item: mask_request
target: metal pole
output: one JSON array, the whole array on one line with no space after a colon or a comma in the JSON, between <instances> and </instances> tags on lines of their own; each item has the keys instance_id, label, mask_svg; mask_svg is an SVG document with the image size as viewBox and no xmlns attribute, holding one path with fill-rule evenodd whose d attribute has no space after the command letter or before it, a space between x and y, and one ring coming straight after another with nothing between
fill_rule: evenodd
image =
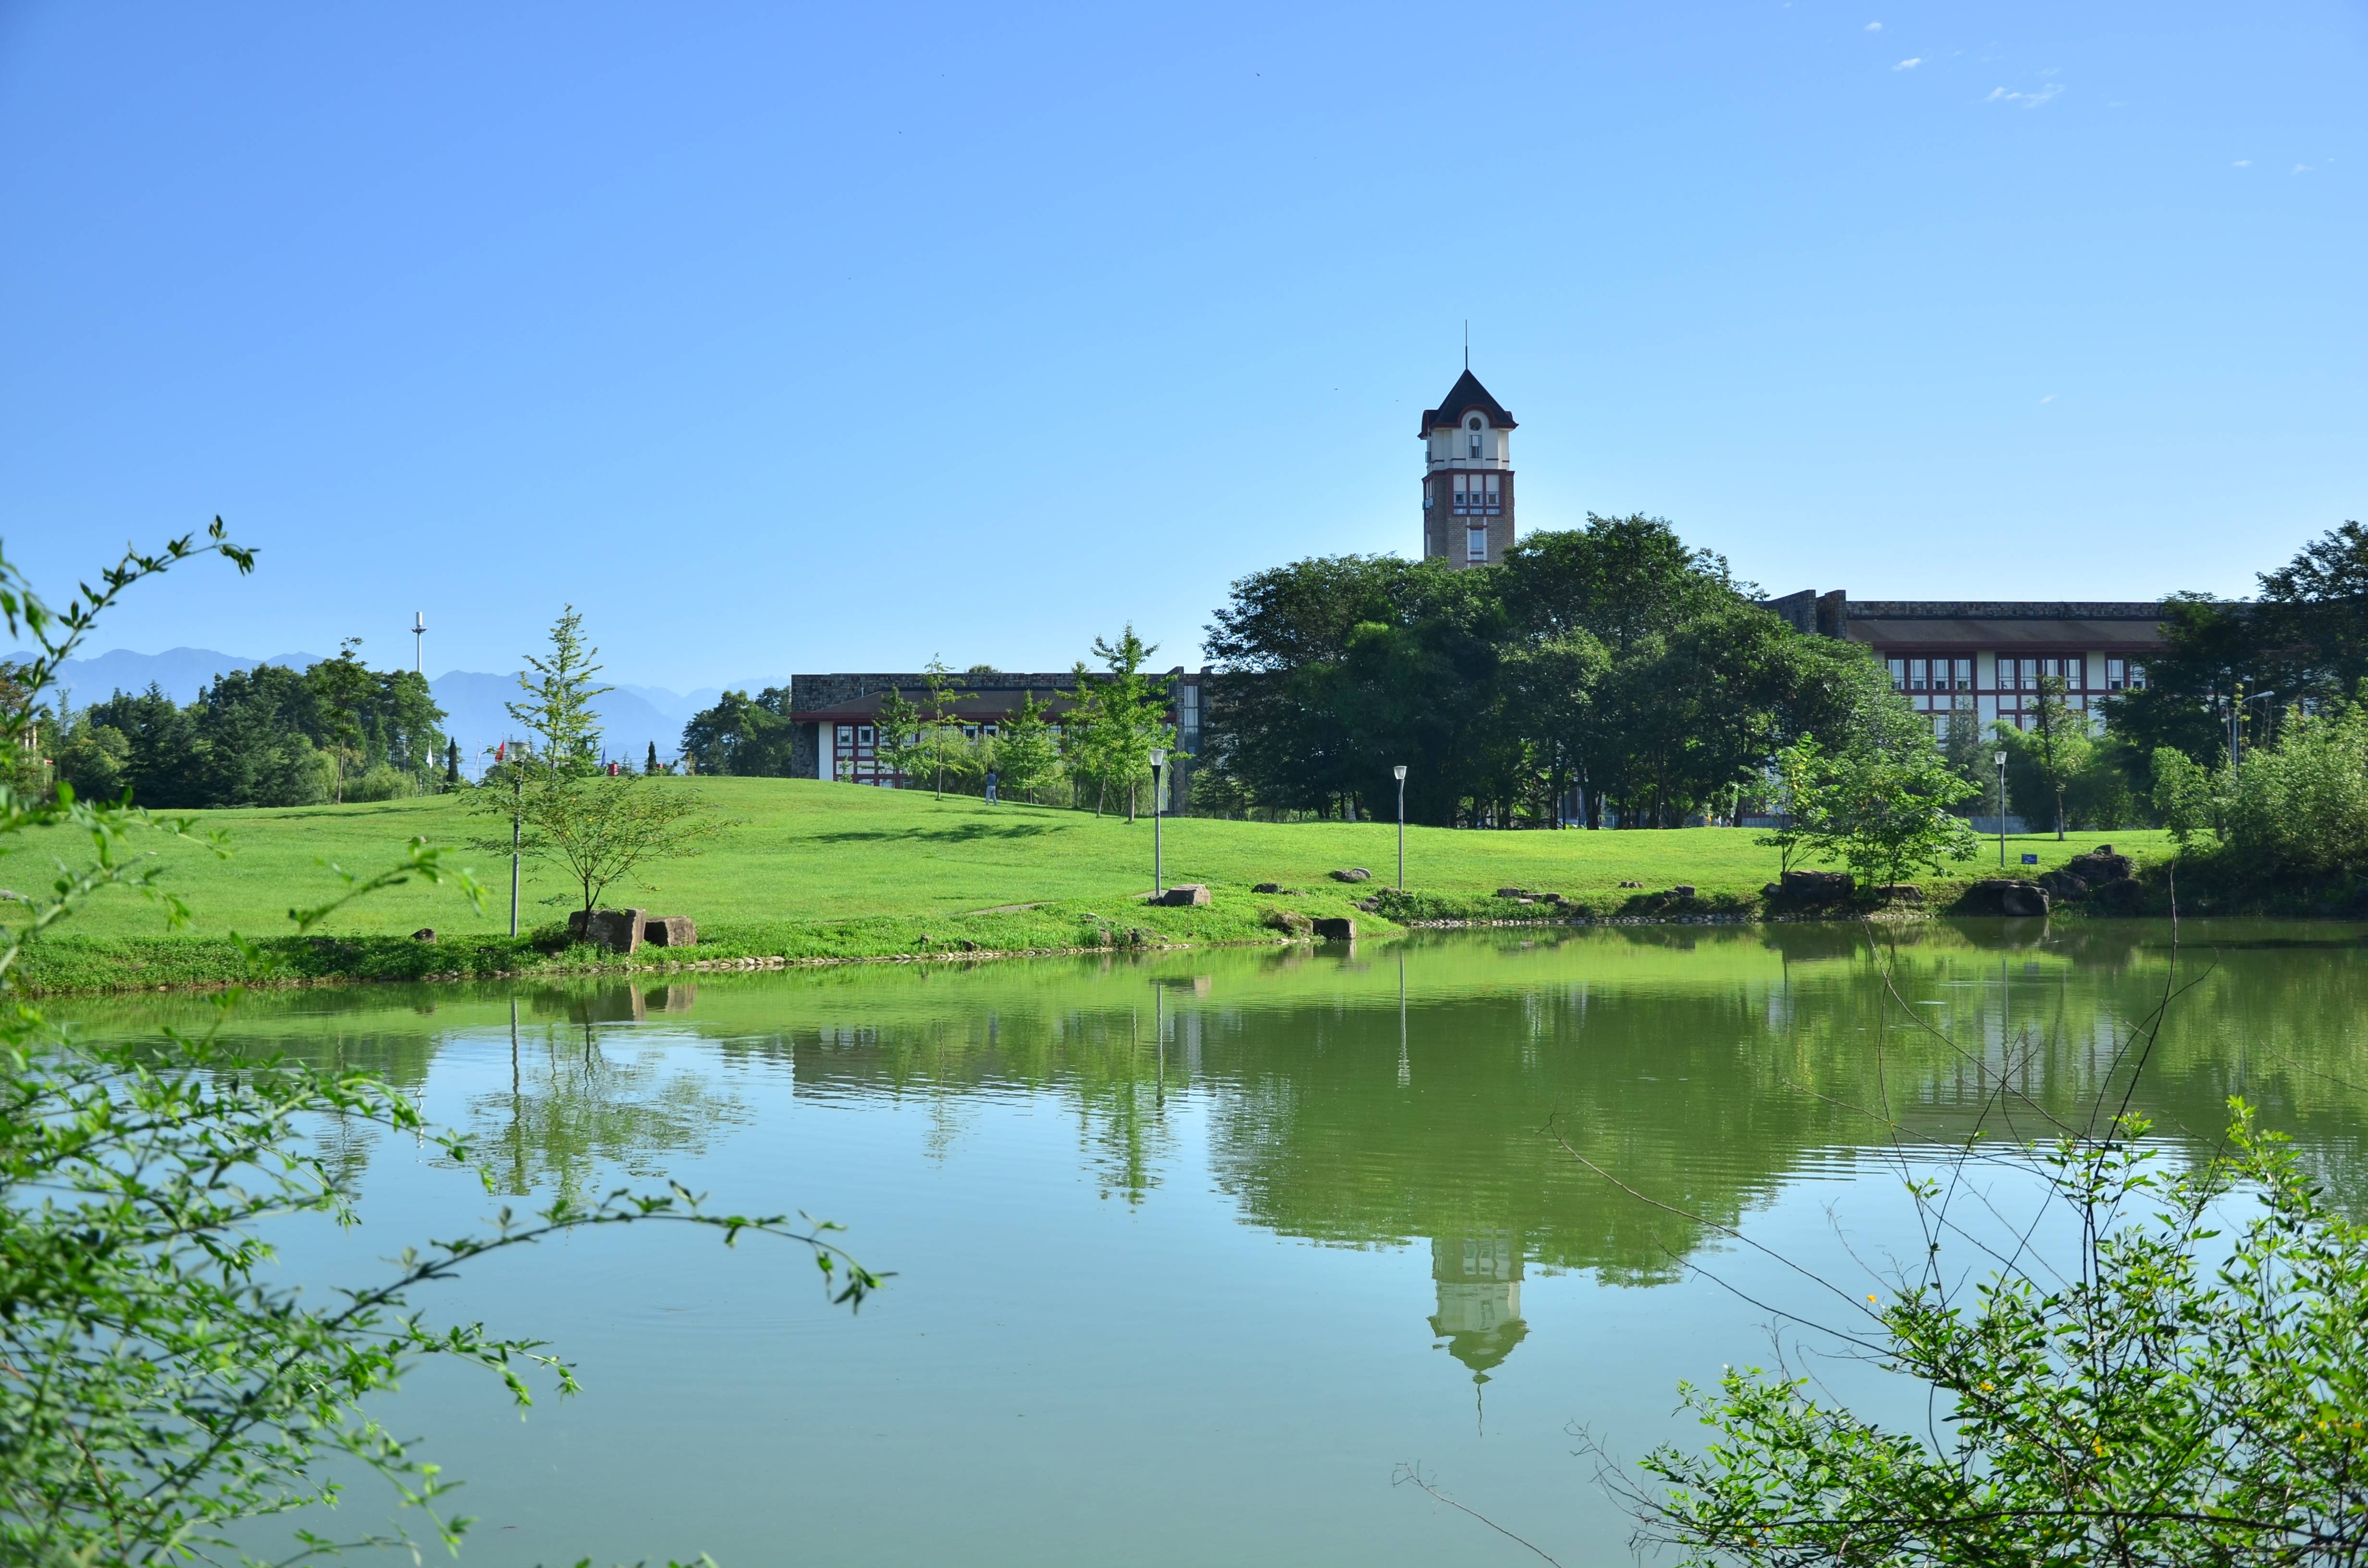
<instances>
[{"instance_id":1,"label":"metal pole","mask_svg":"<svg viewBox=\"0 0 2368 1568\"><path fill-rule=\"evenodd\" d=\"M2005 826L2006 806L2006 754L2002 751L1995 753L1998 774L1998 815L1999 867L2002 870L2006 865L2006 830Z\"/></svg>"},{"instance_id":2,"label":"metal pole","mask_svg":"<svg viewBox=\"0 0 2368 1568\"><path fill-rule=\"evenodd\" d=\"M1155 765L1154 818L1155 831L1155 898L1161 895L1163 877L1161 853L1161 809L1160 788L1164 769Z\"/></svg>"},{"instance_id":3,"label":"metal pole","mask_svg":"<svg viewBox=\"0 0 2368 1568\"><path fill-rule=\"evenodd\" d=\"M2241 679L2235 683L2230 707L2229 738L2232 777L2239 774L2241 766L2239 718L2243 702Z\"/></svg>"},{"instance_id":4,"label":"metal pole","mask_svg":"<svg viewBox=\"0 0 2368 1568\"><path fill-rule=\"evenodd\" d=\"M1405 829L1404 808L1404 778L1397 779L1397 890L1403 892L1405 886Z\"/></svg>"},{"instance_id":5,"label":"metal pole","mask_svg":"<svg viewBox=\"0 0 2368 1568\"><path fill-rule=\"evenodd\" d=\"M424 676L424 612L415 611L415 673Z\"/></svg>"},{"instance_id":6,"label":"metal pole","mask_svg":"<svg viewBox=\"0 0 2368 1568\"><path fill-rule=\"evenodd\" d=\"M522 811L522 773L518 770L517 759L512 756L514 791L512 869L510 896L509 936L515 939L518 933L520 822Z\"/></svg>"}]
</instances>

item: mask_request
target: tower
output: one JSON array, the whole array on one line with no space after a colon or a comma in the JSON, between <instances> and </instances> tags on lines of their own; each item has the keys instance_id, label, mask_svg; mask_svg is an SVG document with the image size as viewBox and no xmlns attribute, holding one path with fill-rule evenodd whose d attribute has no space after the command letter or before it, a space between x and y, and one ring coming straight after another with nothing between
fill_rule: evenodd
<instances>
[{"instance_id":1,"label":"tower","mask_svg":"<svg viewBox=\"0 0 2368 1568\"><path fill-rule=\"evenodd\" d=\"M1456 568L1499 563L1514 539L1514 478L1509 457L1509 434L1517 423L1466 368L1440 406L1424 412L1420 434L1427 446L1423 483L1424 557L1443 558Z\"/></svg>"}]
</instances>

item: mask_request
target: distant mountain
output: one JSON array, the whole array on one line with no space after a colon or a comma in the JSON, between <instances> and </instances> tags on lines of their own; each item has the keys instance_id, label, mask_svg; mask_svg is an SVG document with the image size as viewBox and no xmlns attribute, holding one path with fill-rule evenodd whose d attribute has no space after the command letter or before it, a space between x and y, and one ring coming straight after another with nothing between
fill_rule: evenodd
<instances>
[{"instance_id":1,"label":"distant mountain","mask_svg":"<svg viewBox=\"0 0 2368 1568\"><path fill-rule=\"evenodd\" d=\"M142 692L154 684L185 705L222 674L267 664L303 669L321 656L299 653L257 658L184 646L152 655L117 649L88 659L67 660L61 667L58 685L75 707L88 706L119 691ZM721 697L721 688L702 688L682 695L663 687L621 685L595 701L609 756L640 763L654 742L662 759L677 757L684 722ZM516 676L453 671L429 680L431 693L447 715L446 729L460 744L465 766L473 771L480 754L518 732L505 707L519 694Z\"/></svg>"},{"instance_id":2,"label":"distant mountain","mask_svg":"<svg viewBox=\"0 0 2368 1568\"><path fill-rule=\"evenodd\" d=\"M182 704L194 700L201 689L226 672L246 670L267 663L302 670L318 660L319 655L302 653L277 654L263 658L228 654L211 650L183 647L151 655L118 649L86 659L69 659L61 665L57 683L75 707L84 707L119 691L142 692L154 684Z\"/></svg>"}]
</instances>

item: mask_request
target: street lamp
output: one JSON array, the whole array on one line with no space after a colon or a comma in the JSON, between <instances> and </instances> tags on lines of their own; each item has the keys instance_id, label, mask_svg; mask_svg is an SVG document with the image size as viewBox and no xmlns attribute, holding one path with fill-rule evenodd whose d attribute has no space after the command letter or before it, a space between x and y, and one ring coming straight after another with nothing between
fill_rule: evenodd
<instances>
[{"instance_id":1,"label":"street lamp","mask_svg":"<svg viewBox=\"0 0 2368 1568\"><path fill-rule=\"evenodd\" d=\"M1163 748L1154 748L1149 755L1149 760L1154 775L1155 877L1154 899L1162 894L1161 833L1162 799L1161 792L1163 771L1167 760L1167 752Z\"/></svg>"},{"instance_id":2,"label":"street lamp","mask_svg":"<svg viewBox=\"0 0 2368 1568\"><path fill-rule=\"evenodd\" d=\"M1999 864L2002 870L2006 865L2006 831L2005 827L2006 785L2006 768L2008 755L2003 749L1995 753L1994 759L1998 773L1998 817Z\"/></svg>"},{"instance_id":3,"label":"street lamp","mask_svg":"<svg viewBox=\"0 0 2368 1568\"><path fill-rule=\"evenodd\" d=\"M1402 892L1405 888L1405 835L1404 790L1407 770L1406 764L1394 765L1393 773L1397 785L1397 889Z\"/></svg>"}]
</instances>

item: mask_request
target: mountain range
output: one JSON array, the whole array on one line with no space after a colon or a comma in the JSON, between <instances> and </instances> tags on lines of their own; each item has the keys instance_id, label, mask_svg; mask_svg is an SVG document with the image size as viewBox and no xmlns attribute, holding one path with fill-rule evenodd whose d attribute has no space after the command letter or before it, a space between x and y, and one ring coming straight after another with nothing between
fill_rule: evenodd
<instances>
[{"instance_id":1,"label":"mountain range","mask_svg":"<svg viewBox=\"0 0 2368 1568\"><path fill-rule=\"evenodd\" d=\"M83 707L118 691L142 691L153 685L185 705L222 674L268 664L302 670L321 656L296 652L258 658L181 646L154 655L120 649L62 664L57 683L64 699ZM653 743L662 759L677 757L684 722L719 699L723 687L701 687L683 694L663 687L620 683L595 701L608 755L639 762ZM519 696L517 676L450 670L428 681L432 696L445 712L448 732L458 741L464 759L472 759L518 730L504 706ZM750 691L788 683L784 677L751 681L733 687Z\"/></svg>"}]
</instances>

